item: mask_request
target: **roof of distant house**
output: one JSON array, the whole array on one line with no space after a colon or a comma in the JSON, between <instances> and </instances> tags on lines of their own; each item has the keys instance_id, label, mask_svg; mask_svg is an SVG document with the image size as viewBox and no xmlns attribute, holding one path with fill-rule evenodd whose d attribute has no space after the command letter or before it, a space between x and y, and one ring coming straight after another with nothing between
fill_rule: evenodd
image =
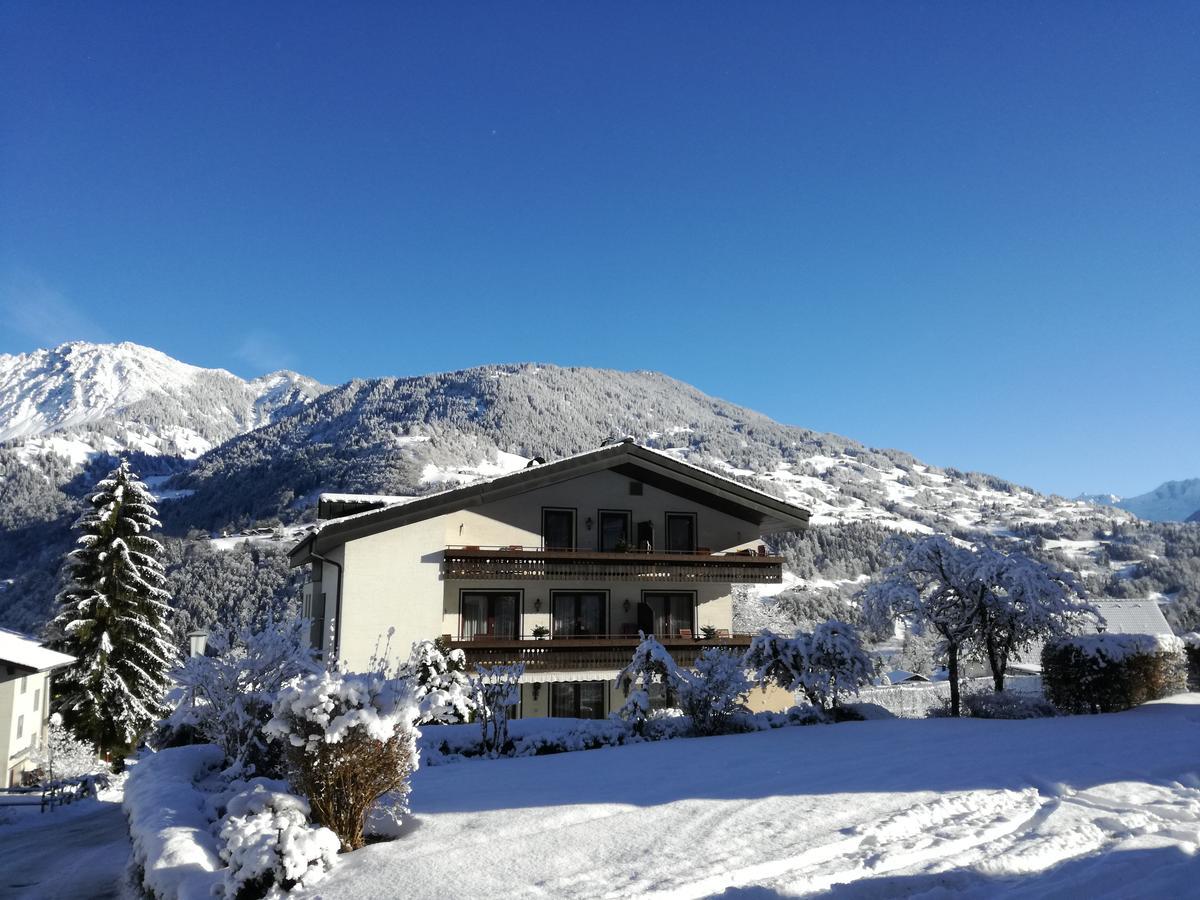
<instances>
[{"instance_id":1,"label":"roof of distant house","mask_svg":"<svg viewBox=\"0 0 1200 900\"><path fill-rule=\"evenodd\" d=\"M1172 631L1157 602L1152 599L1094 599L1089 602L1097 606L1105 620L1104 631L1111 633L1134 634L1172 634Z\"/></svg>"},{"instance_id":2,"label":"roof of distant house","mask_svg":"<svg viewBox=\"0 0 1200 900\"><path fill-rule=\"evenodd\" d=\"M75 661L75 657L52 650L42 645L36 639L18 632L0 628L0 665L6 665L31 672L45 671L69 665Z\"/></svg>"},{"instance_id":3,"label":"roof of distant house","mask_svg":"<svg viewBox=\"0 0 1200 900\"><path fill-rule=\"evenodd\" d=\"M745 484L627 440L545 463L532 463L524 469L425 496L381 503L377 494L366 498L370 508L327 521L289 551L293 566L307 562L313 552L322 552L348 540L388 530L456 510L504 498L608 468L636 480L677 493L756 524L766 532L806 528L810 512ZM348 495L341 495L335 503L349 509Z\"/></svg>"}]
</instances>

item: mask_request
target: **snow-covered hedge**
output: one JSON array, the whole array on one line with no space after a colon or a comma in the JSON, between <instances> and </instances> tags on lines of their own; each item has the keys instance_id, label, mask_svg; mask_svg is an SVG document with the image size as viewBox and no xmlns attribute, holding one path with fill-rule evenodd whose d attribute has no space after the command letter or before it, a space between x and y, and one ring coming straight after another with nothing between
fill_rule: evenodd
<instances>
[{"instance_id":1,"label":"snow-covered hedge","mask_svg":"<svg viewBox=\"0 0 1200 900\"><path fill-rule=\"evenodd\" d=\"M1192 691L1200 691L1200 633L1192 632L1182 636L1187 663L1187 677L1188 689Z\"/></svg>"},{"instance_id":2,"label":"snow-covered hedge","mask_svg":"<svg viewBox=\"0 0 1200 900\"><path fill-rule=\"evenodd\" d=\"M1023 719L1052 717L1058 714L1056 708L1049 702L1039 697L1008 691L985 690L979 692L963 694L963 706L970 717L988 719Z\"/></svg>"},{"instance_id":3,"label":"snow-covered hedge","mask_svg":"<svg viewBox=\"0 0 1200 900\"><path fill-rule=\"evenodd\" d=\"M1172 635L1118 634L1103 633L1058 639L1047 644L1042 653L1043 683L1047 698L1062 712L1079 713L1111 712L1125 709L1187 690L1184 641Z\"/></svg>"},{"instance_id":4,"label":"snow-covered hedge","mask_svg":"<svg viewBox=\"0 0 1200 900\"><path fill-rule=\"evenodd\" d=\"M134 865L139 873L141 887L149 896L164 900L209 900L222 877L219 842L212 832L212 811L204 794L197 789L197 782L226 764L226 756L219 747L207 744L172 748L144 757L131 766L125 786L123 806L129 825Z\"/></svg>"}]
</instances>

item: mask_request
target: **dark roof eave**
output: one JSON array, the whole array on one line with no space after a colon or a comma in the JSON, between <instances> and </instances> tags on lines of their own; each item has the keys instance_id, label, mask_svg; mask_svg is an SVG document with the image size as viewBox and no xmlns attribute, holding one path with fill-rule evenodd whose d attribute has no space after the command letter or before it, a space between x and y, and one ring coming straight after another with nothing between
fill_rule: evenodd
<instances>
[{"instance_id":1,"label":"dark roof eave","mask_svg":"<svg viewBox=\"0 0 1200 900\"><path fill-rule=\"evenodd\" d=\"M605 463L611 459L634 457L645 463L671 471L680 477L705 484L714 494L731 497L741 503L758 508L764 515L763 534L807 528L811 515L809 511L720 476L633 444L616 444L591 453L520 471L494 479L352 517L344 521L334 520L296 545L288 554L293 567L309 562L322 546L332 548L353 539L457 510L481 505L486 502L525 492L564 480L572 473L584 474L609 468Z\"/></svg>"}]
</instances>

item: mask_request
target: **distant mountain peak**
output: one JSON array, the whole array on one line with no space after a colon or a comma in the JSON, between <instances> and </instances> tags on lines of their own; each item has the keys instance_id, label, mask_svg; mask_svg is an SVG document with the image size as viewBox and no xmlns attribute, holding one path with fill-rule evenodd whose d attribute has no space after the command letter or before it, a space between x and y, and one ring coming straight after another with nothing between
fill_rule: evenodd
<instances>
[{"instance_id":1,"label":"distant mountain peak","mask_svg":"<svg viewBox=\"0 0 1200 900\"><path fill-rule=\"evenodd\" d=\"M105 344L75 341L22 354L0 355L0 441L67 435L99 450L118 451L126 449L193 457L238 434L275 420L283 410L291 410L328 390L315 380L284 370L247 381L226 370L204 368L181 362L156 349L129 342Z\"/></svg>"},{"instance_id":2,"label":"distant mountain peak","mask_svg":"<svg viewBox=\"0 0 1200 900\"><path fill-rule=\"evenodd\" d=\"M1130 497L1121 497L1114 495L1089 495L1081 499L1113 506L1129 511L1140 518L1155 521L1200 521L1196 517L1200 512L1200 478L1167 481L1153 490L1143 494Z\"/></svg>"}]
</instances>

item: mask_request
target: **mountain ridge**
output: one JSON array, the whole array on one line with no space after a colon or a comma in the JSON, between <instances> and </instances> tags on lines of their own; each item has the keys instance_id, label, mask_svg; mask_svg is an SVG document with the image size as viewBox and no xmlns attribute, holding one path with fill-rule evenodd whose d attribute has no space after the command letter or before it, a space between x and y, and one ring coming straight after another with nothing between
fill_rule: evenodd
<instances>
[{"instance_id":1,"label":"mountain ridge","mask_svg":"<svg viewBox=\"0 0 1200 900\"><path fill-rule=\"evenodd\" d=\"M1181 522L1196 521L1200 513L1200 478L1166 481L1151 491L1129 497L1107 494L1086 495L1078 498L1104 505L1109 505L1129 511L1140 518L1152 521L1176 521Z\"/></svg>"}]
</instances>

